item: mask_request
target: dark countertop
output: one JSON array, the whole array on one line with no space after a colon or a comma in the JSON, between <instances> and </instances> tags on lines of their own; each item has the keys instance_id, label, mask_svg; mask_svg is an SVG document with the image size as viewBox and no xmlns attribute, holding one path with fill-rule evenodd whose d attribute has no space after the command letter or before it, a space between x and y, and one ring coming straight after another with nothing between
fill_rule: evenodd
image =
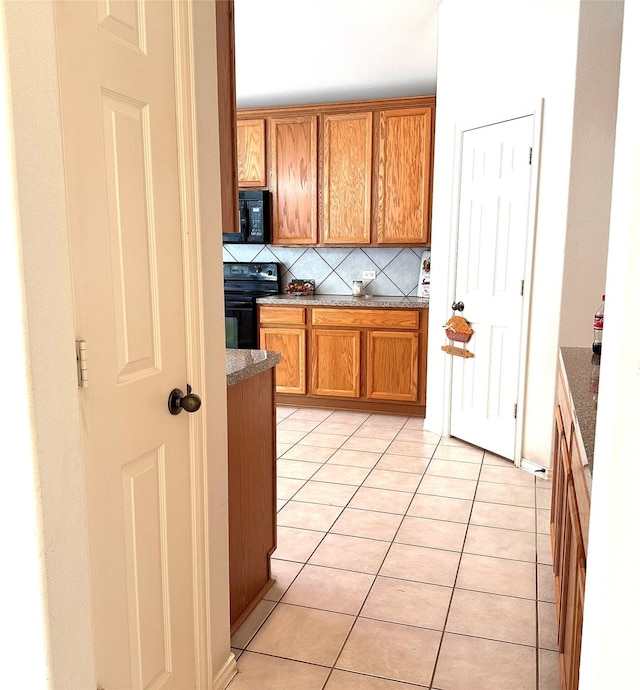
<instances>
[{"instance_id":1,"label":"dark countertop","mask_svg":"<svg viewBox=\"0 0 640 690\"><path fill-rule=\"evenodd\" d=\"M592 368L592 348L561 347L561 362L565 371L577 426L576 433L579 443L582 443L588 463L584 468L589 485L592 479L595 433L597 410L597 402L594 398L594 394L590 389L590 380Z\"/></svg>"},{"instance_id":2,"label":"dark countertop","mask_svg":"<svg viewBox=\"0 0 640 690\"><path fill-rule=\"evenodd\" d=\"M267 297L261 297L256 300L258 304L271 304L305 306L334 306L380 308L429 308L429 300L415 297L403 297L372 295L360 297L354 297L350 295L329 295L317 294L309 296L293 296L286 293Z\"/></svg>"},{"instance_id":3,"label":"dark countertop","mask_svg":"<svg viewBox=\"0 0 640 690\"><path fill-rule=\"evenodd\" d=\"M278 364L281 360L280 353L272 351L262 350L230 349L226 349L226 362L227 386L231 386L249 378Z\"/></svg>"}]
</instances>

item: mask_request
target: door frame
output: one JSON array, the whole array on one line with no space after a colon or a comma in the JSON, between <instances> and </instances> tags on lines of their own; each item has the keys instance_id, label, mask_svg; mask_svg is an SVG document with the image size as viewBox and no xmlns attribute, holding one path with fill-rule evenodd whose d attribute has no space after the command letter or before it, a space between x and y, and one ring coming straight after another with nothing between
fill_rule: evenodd
<instances>
[{"instance_id":1,"label":"door frame","mask_svg":"<svg viewBox=\"0 0 640 690\"><path fill-rule=\"evenodd\" d=\"M475 118L456 123L455 132L451 225L449 237L449 257L447 291L447 306L455 301L456 285L459 216L461 191L463 136L466 131L477 129L510 120L533 116L532 167L530 184L525 257L524 294L520 339L520 347L519 368L516 428L514 454L514 464L519 468L522 460L523 436L525 416L526 370L529 346L529 329L532 295L532 284L533 262L537 221L537 207L544 98L532 105L517 105L507 108L501 108L494 112L488 111ZM453 375L453 359L449 358L444 368L444 385L443 434L450 437Z\"/></svg>"}]
</instances>

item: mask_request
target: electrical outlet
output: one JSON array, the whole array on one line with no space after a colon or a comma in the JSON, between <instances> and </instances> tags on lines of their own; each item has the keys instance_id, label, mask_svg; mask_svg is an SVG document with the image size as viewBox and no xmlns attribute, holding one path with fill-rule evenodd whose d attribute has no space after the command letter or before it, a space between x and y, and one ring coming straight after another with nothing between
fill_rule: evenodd
<instances>
[{"instance_id":1,"label":"electrical outlet","mask_svg":"<svg viewBox=\"0 0 640 690\"><path fill-rule=\"evenodd\" d=\"M376 278L376 271L374 270L364 270L366 271L362 271L362 279L365 280L375 280Z\"/></svg>"}]
</instances>

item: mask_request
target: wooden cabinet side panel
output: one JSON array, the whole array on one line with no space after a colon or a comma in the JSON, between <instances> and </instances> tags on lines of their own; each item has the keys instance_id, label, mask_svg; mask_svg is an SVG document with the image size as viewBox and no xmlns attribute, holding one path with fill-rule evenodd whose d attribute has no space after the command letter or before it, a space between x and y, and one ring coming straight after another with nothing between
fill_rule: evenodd
<instances>
[{"instance_id":1,"label":"wooden cabinet side panel","mask_svg":"<svg viewBox=\"0 0 640 690\"><path fill-rule=\"evenodd\" d=\"M281 361L276 368L276 392L283 393L306 394L306 330L302 328L286 328L268 327L260 329L260 347L267 350L278 351L281 355Z\"/></svg>"},{"instance_id":2,"label":"wooden cabinet side panel","mask_svg":"<svg viewBox=\"0 0 640 690\"><path fill-rule=\"evenodd\" d=\"M419 339L419 333L384 331L368 331L367 336L367 383L366 394L368 398L376 399L414 402L418 401Z\"/></svg>"},{"instance_id":3,"label":"wooden cabinet side panel","mask_svg":"<svg viewBox=\"0 0 640 690\"><path fill-rule=\"evenodd\" d=\"M377 187L378 199L376 228L378 244L422 244L427 242L429 237L432 141L432 107L403 110L389 110L380 112L378 144L378 178Z\"/></svg>"},{"instance_id":4,"label":"wooden cabinet side panel","mask_svg":"<svg viewBox=\"0 0 640 690\"><path fill-rule=\"evenodd\" d=\"M311 395L321 396L356 398L360 396L360 378L361 362L360 331L336 329L313 329L311 336Z\"/></svg>"},{"instance_id":5,"label":"wooden cabinet side panel","mask_svg":"<svg viewBox=\"0 0 640 690\"><path fill-rule=\"evenodd\" d=\"M372 167L372 131L373 113L363 113L327 115L322 117L322 211L321 218L322 240L324 244L369 244L371 235L371 189Z\"/></svg>"},{"instance_id":6,"label":"wooden cabinet side panel","mask_svg":"<svg viewBox=\"0 0 640 690\"><path fill-rule=\"evenodd\" d=\"M221 190L222 232L237 232L239 224L237 171L236 118L236 95L234 9L233 0L219 0L216 4L216 39L218 94L218 121L220 148L220 169L227 172L221 176Z\"/></svg>"},{"instance_id":7,"label":"wooden cabinet side panel","mask_svg":"<svg viewBox=\"0 0 640 690\"><path fill-rule=\"evenodd\" d=\"M272 193L272 244L305 245L317 243L317 116L312 116L285 118L270 118L269 123L269 139L268 143L270 167L269 186Z\"/></svg>"},{"instance_id":8,"label":"wooden cabinet side panel","mask_svg":"<svg viewBox=\"0 0 640 690\"><path fill-rule=\"evenodd\" d=\"M227 388L228 422L229 531L229 556L231 625L238 619L270 580L270 555L276 547L275 536L276 495L275 484L275 436L274 411L273 368ZM246 433L247 428L251 428L251 434Z\"/></svg>"},{"instance_id":9,"label":"wooden cabinet side panel","mask_svg":"<svg viewBox=\"0 0 640 690\"><path fill-rule=\"evenodd\" d=\"M237 120L237 145L238 187L266 187L267 183L266 176L266 136L265 131L266 123L264 119L254 119L250 120Z\"/></svg>"}]
</instances>

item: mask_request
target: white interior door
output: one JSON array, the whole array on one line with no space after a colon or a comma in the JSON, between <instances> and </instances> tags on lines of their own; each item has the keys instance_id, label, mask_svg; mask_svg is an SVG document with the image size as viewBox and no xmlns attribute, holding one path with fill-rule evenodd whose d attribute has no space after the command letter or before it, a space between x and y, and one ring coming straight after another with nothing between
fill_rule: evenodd
<instances>
[{"instance_id":1,"label":"white interior door","mask_svg":"<svg viewBox=\"0 0 640 690\"><path fill-rule=\"evenodd\" d=\"M77 336L87 342L88 388L78 391L82 413L94 645L98 686L108 688L192 688L196 680L189 415L170 416L167 407L169 391L186 386L185 314L177 153L172 2L104 1L56 3L56 28L59 54L65 164Z\"/></svg>"},{"instance_id":2,"label":"white interior door","mask_svg":"<svg viewBox=\"0 0 640 690\"><path fill-rule=\"evenodd\" d=\"M522 342L523 296L526 262L533 127L533 115L466 131L463 135L455 300L464 303L463 315L475 331L467 347L476 356L466 359L453 357L451 411L451 434L509 459L515 459L516 415Z\"/></svg>"}]
</instances>

